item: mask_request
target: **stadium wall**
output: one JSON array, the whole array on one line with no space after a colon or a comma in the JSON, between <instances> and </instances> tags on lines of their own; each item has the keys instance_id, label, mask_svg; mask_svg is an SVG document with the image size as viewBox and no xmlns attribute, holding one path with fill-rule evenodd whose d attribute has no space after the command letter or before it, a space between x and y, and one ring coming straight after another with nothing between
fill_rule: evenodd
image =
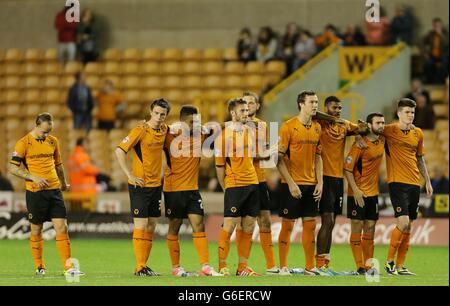
<instances>
[{"instance_id":1,"label":"stadium wall","mask_svg":"<svg viewBox=\"0 0 450 306\"><path fill-rule=\"evenodd\" d=\"M126 0L79 0L82 8L87 7L92 8L96 14L103 33L101 44L105 47L117 47L121 48L134 47L140 48L149 47L176 47L180 48L191 47L217 47L222 48L234 46L240 29L247 26L256 32L259 27L270 25L276 30L283 32L287 22L294 21L315 33L321 32L325 24L332 23L343 29L350 23L363 25L366 8L363 0L197 0ZM61 0L0 0L0 7L0 48L31 48L50 48L56 46L56 33L53 27L54 16L62 7L65 1ZM396 4L405 3L412 8L419 27L415 33L418 38L431 28L431 20L435 17L441 17L448 26L449 2L446 0L420 0L398 1L379 1L386 9L389 18L393 17Z\"/></svg>"}]
</instances>

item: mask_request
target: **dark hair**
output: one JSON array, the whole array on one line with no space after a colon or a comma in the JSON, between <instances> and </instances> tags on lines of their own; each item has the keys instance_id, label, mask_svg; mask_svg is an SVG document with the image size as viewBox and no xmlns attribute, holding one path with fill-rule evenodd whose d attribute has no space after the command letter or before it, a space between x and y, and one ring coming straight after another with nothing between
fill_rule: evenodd
<instances>
[{"instance_id":1,"label":"dark hair","mask_svg":"<svg viewBox=\"0 0 450 306\"><path fill-rule=\"evenodd\" d=\"M192 105L184 105L180 110L180 118L187 116L194 115L198 114L199 113L198 108Z\"/></svg>"},{"instance_id":2,"label":"dark hair","mask_svg":"<svg viewBox=\"0 0 450 306\"><path fill-rule=\"evenodd\" d=\"M171 108L169 102L163 98L161 98L153 101L150 106L150 110L153 111L154 107L157 106L167 109L167 116L169 113Z\"/></svg>"},{"instance_id":3,"label":"dark hair","mask_svg":"<svg viewBox=\"0 0 450 306\"><path fill-rule=\"evenodd\" d=\"M374 122L372 122L374 117L384 117L384 115L380 113L372 113L368 115L366 119L366 122L371 124Z\"/></svg>"},{"instance_id":4,"label":"dark hair","mask_svg":"<svg viewBox=\"0 0 450 306\"><path fill-rule=\"evenodd\" d=\"M317 94L314 91L310 90L308 91L303 91L299 94L297 98L297 103L300 110L300 105L298 104L304 103L306 101L306 97L309 96L313 96Z\"/></svg>"},{"instance_id":5,"label":"dark hair","mask_svg":"<svg viewBox=\"0 0 450 306\"><path fill-rule=\"evenodd\" d=\"M229 100L227 104L228 104L228 111L229 113L236 108L237 105L240 105L247 104L247 102L241 98L234 98L230 100Z\"/></svg>"},{"instance_id":6,"label":"dark hair","mask_svg":"<svg viewBox=\"0 0 450 306\"><path fill-rule=\"evenodd\" d=\"M83 73L84 72L78 71L80 72L75 73L75 78L77 82L80 81L81 77Z\"/></svg>"},{"instance_id":7,"label":"dark hair","mask_svg":"<svg viewBox=\"0 0 450 306\"><path fill-rule=\"evenodd\" d=\"M338 97L334 96L330 96L326 98L324 104L327 105L334 102L342 102Z\"/></svg>"},{"instance_id":8,"label":"dark hair","mask_svg":"<svg viewBox=\"0 0 450 306\"><path fill-rule=\"evenodd\" d=\"M248 96L255 98L256 103L260 103L259 98L259 97L256 93L248 91L249 92L244 92L243 95L243 97Z\"/></svg>"},{"instance_id":9,"label":"dark hair","mask_svg":"<svg viewBox=\"0 0 450 306\"><path fill-rule=\"evenodd\" d=\"M46 112L38 115L35 122L36 122L36 126L38 126L42 123L45 122L49 122L49 123L53 121L53 118L51 114Z\"/></svg>"},{"instance_id":10,"label":"dark hair","mask_svg":"<svg viewBox=\"0 0 450 306\"><path fill-rule=\"evenodd\" d=\"M82 137L81 137L77 139L76 142L76 146L82 146L84 142L84 138Z\"/></svg>"},{"instance_id":11,"label":"dark hair","mask_svg":"<svg viewBox=\"0 0 450 306\"><path fill-rule=\"evenodd\" d=\"M402 109L404 107L408 107L415 108L416 106L416 102L413 100L407 98L403 98L399 100L397 104L397 109L398 111Z\"/></svg>"},{"instance_id":12,"label":"dark hair","mask_svg":"<svg viewBox=\"0 0 450 306\"><path fill-rule=\"evenodd\" d=\"M442 23L442 19L438 17L437 17L433 19L433 23L440 22Z\"/></svg>"},{"instance_id":13,"label":"dark hair","mask_svg":"<svg viewBox=\"0 0 450 306\"><path fill-rule=\"evenodd\" d=\"M251 31L248 27L244 27L246 28L241 29L240 34L249 34L247 35L251 36Z\"/></svg>"}]
</instances>

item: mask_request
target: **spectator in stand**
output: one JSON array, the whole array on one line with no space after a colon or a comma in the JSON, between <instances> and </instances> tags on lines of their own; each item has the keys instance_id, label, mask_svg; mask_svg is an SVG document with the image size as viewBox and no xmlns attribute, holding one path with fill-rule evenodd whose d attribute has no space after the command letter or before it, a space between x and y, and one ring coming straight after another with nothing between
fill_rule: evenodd
<instances>
[{"instance_id":1,"label":"spectator in stand","mask_svg":"<svg viewBox=\"0 0 450 306\"><path fill-rule=\"evenodd\" d=\"M431 104L430 94L427 90L423 88L423 85L421 80L417 78L414 78L411 82L411 92L409 92L406 96L406 98L416 101L418 96L422 95L426 97L426 100L427 104Z\"/></svg>"},{"instance_id":2,"label":"spectator in stand","mask_svg":"<svg viewBox=\"0 0 450 306\"><path fill-rule=\"evenodd\" d=\"M83 11L80 22L78 25L77 32L78 50L79 50L82 62L85 64L89 62L96 61L98 56L98 48L97 40L98 32L96 26L95 19L91 9L88 8Z\"/></svg>"},{"instance_id":3,"label":"spectator in stand","mask_svg":"<svg viewBox=\"0 0 450 306\"><path fill-rule=\"evenodd\" d=\"M432 84L444 84L445 80L448 75L448 59L449 45L448 32L444 28L442 20L436 17L433 21L433 29L425 36L423 43L423 54L425 58L425 68L426 82Z\"/></svg>"},{"instance_id":4,"label":"spectator in stand","mask_svg":"<svg viewBox=\"0 0 450 306\"><path fill-rule=\"evenodd\" d=\"M276 36L272 29L269 27L262 27L258 35L258 39L256 53L256 58L257 60L265 63L276 58L276 55L278 43Z\"/></svg>"},{"instance_id":5,"label":"spectator in stand","mask_svg":"<svg viewBox=\"0 0 450 306\"><path fill-rule=\"evenodd\" d=\"M74 123L74 129L85 129L88 133L92 127L92 110L94 106L94 103L90 87L86 84L85 80L85 76L83 72L80 72L75 75L76 81L72 87L69 90L67 103L70 110L72 111Z\"/></svg>"},{"instance_id":6,"label":"spectator in stand","mask_svg":"<svg viewBox=\"0 0 450 306\"><path fill-rule=\"evenodd\" d=\"M239 58L239 60L243 62L254 61L256 58L256 45L253 38L252 34L249 28L245 28L243 29L242 29L239 35L239 39L237 45L237 50Z\"/></svg>"},{"instance_id":7,"label":"spectator in stand","mask_svg":"<svg viewBox=\"0 0 450 306\"><path fill-rule=\"evenodd\" d=\"M337 29L334 25L330 24L327 24L325 28L324 33L316 37L315 42L318 49L318 51L320 51L324 49L330 45L334 43L340 44L342 41L340 37L339 36Z\"/></svg>"},{"instance_id":8,"label":"spectator in stand","mask_svg":"<svg viewBox=\"0 0 450 306\"><path fill-rule=\"evenodd\" d=\"M114 90L114 85L112 81L106 78L102 90L98 94L97 98L97 102L99 107L98 114L98 129L106 130L109 131L115 128L115 123L118 113L122 112L125 108L125 104L123 96L119 92Z\"/></svg>"},{"instance_id":9,"label":"spectator in stand","mask_svg":"<svg viewBox=\"0 0 450 306\"><path fill-rule=\"evenodd\" d=\"M97 180L96 178L99 173L99 169L92 164L88 154L84 147L84 138L79 138L76 143L76 146L72 152L69 157L69 176L71 187L71 192L76 192L90 194L95 194L97 189L96 184Z\"/></svg>"},{"instance_id":10,"label":"spectator in stand","mask_svg":"<svg viewBox=\"0 0 450 306\"><path fill-rule=\"evenodd\" d=\"M2 172L0 170L0 191L14 191L14 190L13 186L10 181L7 177L3 176Z\"/></svg>"},{"instance_id":11,"label":"spectator in stand","mask_svg":"<svg viewBox=\"0 0 450 306\"><path fill-rule=\"evenodd\" d=\"M57 31L58 37L58 55L60 62L64 63L74 61L76 57L76 46L77 22L68 22L66 19L66 11L71 7L64 7L64 9L57 14L54 21L54 26Z\"/></svg>"},{"instance_id":12,"label":"spectator in stand","mask_svg":"<svg viewBox=\"0 0 450 306\"><path fill-rule=\"evenodd\" d=\"M292 72L298 69L301 67L316 54L317 50L314 40L310 32L306 31L301 31L299 38L295 46L294 50L295 54L295 58L293 63Z\"/></svg>"},{"instance_id":13,"label":"spectator in stand","mask_svg":"<svg viewBox=\"0 0 450 306\"><path fill-rule=\"evenodd\" d=\"M449 194L449 180L445 175L443 171L442 166L436 166L434 169L433 178L431 178L431 183L435 194Z\"/></svg>"},{"instance_id":14,"label":"spectator in stand","mask_svg":"<svg viewBox=\"0 0 450 306\"><path fill-rule=\"evenodd\" d=\"M349 25L348 25L345 33L344 34L344 39L343 37L344 42L344 46L365 46L366 44L366 39L360 27L352 24L351 24Z\"/></svg>"},{"instance_id":15,"label":"spectator in stand","mask_svg":"<svg viewBox=\"0 0 450 306\"><path fill-rule=\"evenodd\" d=\"M299 26L293 22L289 22L286 27L286 31L282 38L280 46L280 57L286 64L287 69L286 74L289 75L293 72L293 63L296 57L294 49L297 41L299 37Z\"/></svg>"},{"instance_id":16,"label":"spectator in stand","mask_svg":"<svg viewBox=\"0 0 450 306\"><path fill-rule=\"evenodd\" d=\"M427 103L427 99L425 95L418 95L416 98L416 104L415 115L414 119L413 124L418 127L425 130L430 130L434 129L435 121L435 114L431 103Z\"/></svg>"},{"instance_id":17,"label":"spectator in stand","mask_svg":"<svg viewBox=\"0 0 450 306\"><path fill-rule=\"evenodd\" d=\"M383 46L387 45L390 41L390 22L383 7L380 7L380 22L366 22L366 41L368 45L375 46Z\"/></svg>"},{"instance_id":18,"label":"spectator in stand","mask_svg":"<svg viewBox=\"0 0 450 306\"><path fill-rule=\"evenodd\" d=\"M414 19L410 11L407 10L405 6L399 5L396 9L396 13L392 21L390 26L392 37L392 43L395 44L401 41L411 46L413 39L413 35Z\"/></svg>"}]
</instances>

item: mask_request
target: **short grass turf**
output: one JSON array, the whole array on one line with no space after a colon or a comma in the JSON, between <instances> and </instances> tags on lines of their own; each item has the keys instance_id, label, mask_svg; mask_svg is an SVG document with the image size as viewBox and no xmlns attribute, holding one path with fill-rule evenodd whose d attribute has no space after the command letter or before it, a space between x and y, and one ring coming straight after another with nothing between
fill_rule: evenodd
<instances>
[{"instance_id":1,"label":"short grass turf","mask_svg":"<svg viewBox=\"0 0 450 306\"><path fill-rule=\"evenodd\" d=\"M170 275L171 270L170 259L165 241L155 241L148 266L164 275L159 277L137 277L133 275L134 259L131 240L99 240L73 239L72 244L72 256L79 260L81 270L87 274L77 282L68 283L62 275L61 264L54 241L45 241L44 258L48 274L43 278L35 278L34 273L34 265L29 247L28 241L0 240L0 286L81 286L85 285L106 286L136 286L140 285L153 286L313 286L416 286L420 285L439 286L449 286L449 256L448 247L411 247L406 262L409 269L417 274L417 276L388 276L383 270L379 282L367 282L364 276L315 277L298 275L294 276L228 277L199 277L177 278ZM332 268L337 271L350 271L355 269L350 247L346 245L334 245L332 249ZM186 271L199 271L198 257L192 241L181 241L181 262ZM265 263L263 253L259 243L253 243L249 264L257 272L265 272ZM304 263L303 249L299 243L291 244L288 262L291 267L303 267ZM234 274L237 264L237 251L233 242L228 261L230 270ZM383 268L387 251L387 246L375 246L375 255ZM210 243L209 248L211 263L217 270L217 243ZM277 245L275 245L275 255L278 263Z\"/></svg>"}]
</instances>

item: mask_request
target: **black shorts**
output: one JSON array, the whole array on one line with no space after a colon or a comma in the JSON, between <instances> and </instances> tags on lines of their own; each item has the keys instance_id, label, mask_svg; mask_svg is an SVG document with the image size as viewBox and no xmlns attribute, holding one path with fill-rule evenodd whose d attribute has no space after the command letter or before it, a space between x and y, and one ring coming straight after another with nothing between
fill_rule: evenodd
<instances>
[{"instance_id":1,"label":"black shorts","mask_svg":"<svg viewBox=\"0 0 450 306\"><path fill-rule=\"evenodd\" d=\"M165 216L171 219L183 219L187 218L189 214L201 215L203 217L204 213L203 205L201 196L198 190L191 191L164 192L164 196Z\"/></svg>"},{"instance_id":2,"label":"black shorts","mask_svg":"<svg viewBox=\"0 0 450 306\"><path fill-rule=\"evenodd\" d=\"M347 196L347 217L354 220L368 220L377 221L379 217L378 204L378 196L375 196L364 198L364 207L358 206L353 196Z\"/></svg>"},{"instance_id":3,"label":"black shorts","mask_svg":"<svg viewBox=\"0 0 450 306\"><path fill-rule=\"evenodd\" d=\"M259 182L260 204L260 210L270 210L270 198L267 183L265 182L261 182L260 184Z\"/></svg>"},{"instance_id":4,"label":"black shorts","mask_svg":"<svg viewBox=\"0 0 450 306\"><path fill-rule=\"evenodd\" d=\"M290 219L296 219L302 217L316 217L318 213L319 206L318 202L314 200L313 195L315 189L315 185L299 185L300 190L302 194L301 198L299 199L292 197L287 184L282 184L281 202L279 214L280 217Z\"/></svg>"},{"instance_id":5,"label":"black shorts","mask_svg":"<svg viewBox=\"0 0 450 306\"><path fill-rule=\"evenodd\" d=\"M323 189L322 196L320 202L319 208L320 214L329 213L333 213L336 215L341 215L342 213L343 193L344 189L343 184L343 178L330 177L328 176L323 176Z\"/></svg>"},{"instance_id":6,"label":"black shorts","mask_svg":"<svg viewBox=\"0 0 450 306\"><path fill-rule=\"evenodd\" d=\"M31 224L41 224L52 219L56 218L60 218L67 219L67 214L61 190L56 189L54 190L45 190L36 192L26 191L26 202L28 213L28 218Z\"/></svg>"},{"instance_id":7,"label":"black shorts","mask_svg":"<svg viewBox=\"0 0 450 306\"><path fill-rule=\"evenodd\" d=\"M256 217L259 215L260 209L260 202L259 198L260 194L258 185L249 185L249 186L229 188L225 190L224 201L224 217L243 217L247 216Z\"/></svg>"},{"instance_id":8,"label":"black shorts","mask_svg":"<svg viewBox=\"0 0 450 306\"><path fill-rule=\"evenodd\" d=\"M416 220L418 212L419 207L420 191L420 187L415 185L408 184L402 183L389 183L389 191L390 197L395 214L396 218L400 216L409 216L410 220Z\"/></svg>"},{"instance_id":9,"label":"black shorts","mask_svg":"<svg viewBox=\"0 0 450 306\"><path fill-rule=\"evenodd\" d=\"M132 185L128 185L130 200L131 213L134 218L147 218L152 217L156 218L161 216L161 187L141 187Z\"/></svg>"},{"instance_id":10,"label":"black shorts","mask_svg":"<svg viewBox=\"0 0 450 306\"><path fill-rule=\"evenodd\" d=\"M99 120L98 123L98 129L104 130L108 130L109 131L115 128L115 121L103 121Z\"/></svg>"}]
</instances>

